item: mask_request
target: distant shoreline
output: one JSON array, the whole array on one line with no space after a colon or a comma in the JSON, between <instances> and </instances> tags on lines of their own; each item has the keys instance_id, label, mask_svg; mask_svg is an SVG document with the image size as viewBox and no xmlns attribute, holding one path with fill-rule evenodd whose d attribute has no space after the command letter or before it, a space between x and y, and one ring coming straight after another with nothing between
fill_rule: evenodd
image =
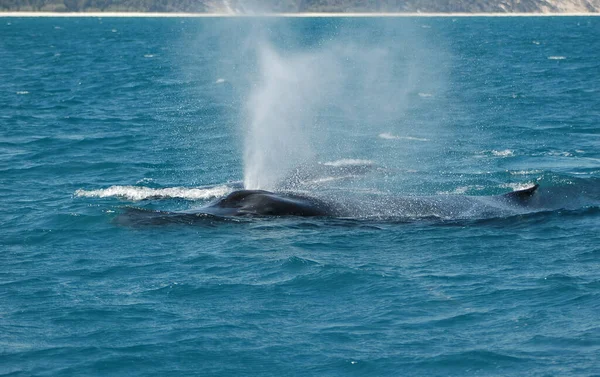
<instances>
[{"instance_id":1,"label":"distant shoreline","mask_svg":"<svg viewBox=\"0 0 600 377\"><path fill-rule=\"evenodd\" d=\"M242 18L262 17L273 18L281 17L298 18L316 18L339 17L353 18L370 17L386 17L390 18L397 17L579 17L600 16L600 13L328 13L324 12L318 13L276 13L254 14L207 13L181 13L123 12L16 12L0 12L0 17L54 17L58 18L71 17L90 17L123 18L133 17L142 18L233 18L237 17Z\"/></svg>"}]
</instances>

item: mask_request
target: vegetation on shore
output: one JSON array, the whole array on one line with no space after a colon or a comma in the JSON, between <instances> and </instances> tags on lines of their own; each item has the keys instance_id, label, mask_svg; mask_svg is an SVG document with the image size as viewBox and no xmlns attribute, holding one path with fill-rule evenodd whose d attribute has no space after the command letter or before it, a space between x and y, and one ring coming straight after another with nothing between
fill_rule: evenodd
<instances>
[{"instance_id":1,"label":"vegetation on shore","mask_svg":"<svg viewBox=\"0 0 600 377\"><path fill-rule=\"evenodd\" d=\"M230 13L297 12L487 12L530 12L534 13L563 12L600 12L600 0L375 0L371 1L357 0L0 0L0 11L34 11L57 12L201 12Z\"/></svg>"}]
</instances>

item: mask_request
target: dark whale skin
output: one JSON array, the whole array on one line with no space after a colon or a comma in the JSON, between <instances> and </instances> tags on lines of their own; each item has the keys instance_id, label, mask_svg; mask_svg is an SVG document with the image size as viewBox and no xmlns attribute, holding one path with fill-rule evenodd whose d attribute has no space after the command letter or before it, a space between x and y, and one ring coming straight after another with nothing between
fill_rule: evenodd
<instances>
[{"instance_id":1,"label":"dark whale skin","mask_svg":"<svg viewBox=\"0 0 600 377\"><path fill-rule=\"evenodd\" d=\"M213 215L224 216L242 216L247 215L270 216L300 216L304 217L327 216L336 216L337 212L332 205L322 200L297 194L287 193L274 193L262 190L240 190L231 193L218 201L204 208L205 212Z\"/></svg>"}]
</instances>

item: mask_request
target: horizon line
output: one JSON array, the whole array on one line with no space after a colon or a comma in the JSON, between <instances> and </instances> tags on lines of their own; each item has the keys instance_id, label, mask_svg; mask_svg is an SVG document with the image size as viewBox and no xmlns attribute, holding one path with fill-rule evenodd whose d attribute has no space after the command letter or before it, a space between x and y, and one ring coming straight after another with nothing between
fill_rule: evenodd
<instances>
[{"instance_id":1,"label":"horizon line","mask_svg":"<svg viewBox=\"0 0 600 377\"><path fill-rule=\"evenodd\" d=\"M258 13L254 14L242 13L209 13L169 12L35 12L27 11L21 12L17 11L15 12L0 12L0 17L54 17L58 18L65 17L97 17L120 18L134 17L141 18L276 18L280 17L295 18L325 18L329 17L348 18L365 18L388 17L390 18L397 17L509 17L593 17L600 16L600 13L587 13L579 12L557 13L541 13L525 12L505 13L485 12L481 13L459 12L433 12L429 13L423 12L350 12L346 13L342 12L312 12L280 13Z\"/></svg>"}]
</instances>

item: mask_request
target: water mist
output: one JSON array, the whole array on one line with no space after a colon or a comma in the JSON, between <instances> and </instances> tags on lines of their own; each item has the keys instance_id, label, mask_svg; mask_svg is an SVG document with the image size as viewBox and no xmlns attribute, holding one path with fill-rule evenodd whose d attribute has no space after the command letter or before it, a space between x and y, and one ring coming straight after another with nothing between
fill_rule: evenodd
<instances>
[{"instance_id":1,"label":"water mist","mask_svg":"<svg viewBox=\"0 0 600 377\"><path fill-rule=\"evenodd\" d=\"M311 130L315 125L315 116L325 101L325 89L330 81L328 77L328 67L319 58L319 54L304 54L285 56L275 51L271 45L265 42L258 47L258 62L261 76L249 98L247 108L249 116L245 137L244 168L244 186L248 189L272 189L295 167L311 158L315 152L311 145Z\"/></svg>"},{"instance_id":2,"label":"water mist","mask_svg":"<svg viewBox=\"0 0 600 377\"><path fill-rule=\"evenodd\" d=\"M440 93L440 51L425 47L414 27L401 27L392 23L389 27L378 25L379 34L373 34L359 24L342 25L331 35L322 35L315 40L291 48L286 38L295 39L297 35L280 33L270 38L261 33L248 38L253 57L256 61L250 82L244 114L244 186L248 189L276 190L299 166L337 159L348 161L371 160L387 165L401 163L400 153L389 147L393 140L404 140L399 135L422 137L423 124L416 126L411 123L407 112L430 105L433 101L421 93ZM392 139L381 138L381 134L394 135Z\"/></svg>"}]
</instances>

